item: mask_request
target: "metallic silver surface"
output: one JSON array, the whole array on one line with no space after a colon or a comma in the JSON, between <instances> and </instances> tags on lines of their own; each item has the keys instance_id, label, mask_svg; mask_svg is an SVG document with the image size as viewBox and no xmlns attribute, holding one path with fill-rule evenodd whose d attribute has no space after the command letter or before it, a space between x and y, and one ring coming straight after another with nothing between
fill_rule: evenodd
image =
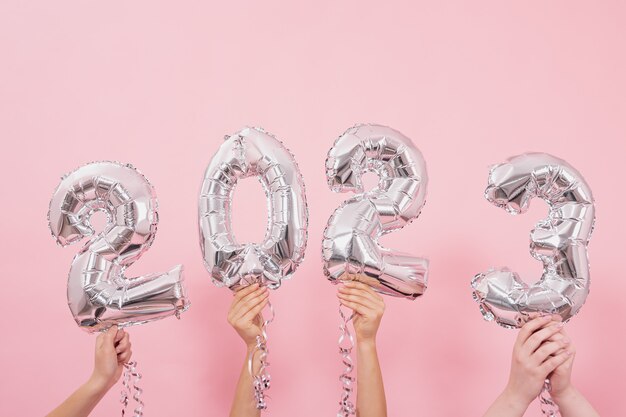
<instances>
[{"instance_id":1,"label":"metallic silver surface","mask_svg":"<svg viewBox=\"0 0 626 417\"><path fill-rule=\"evenodd\" d=\"M532 256L543 263L543 273L539 281L529 286L515 273L506 268L493 269L475 276L472 282L474 300L478 302L485 319L492 320L505 327L512 328L520 327L527 320L530 313L539 312L559 314L565 322L577 313L587 298L590 282L587 246L592 233L595 219L594 201L589 187L579 172L566 162L551 155L540 153L530 153L513 157L491 169L488 186L485 192L487 200L513 214L525 213L534 197L542 198L549 205L549 214L547 219L539 221L530 234L530 251Z\"/></svg>"},{"instance_id":2,"label":"metallic silver surface","mask_svg":"<svg viewBox=\"0 0 626 417\"><path fill-rule=\"evenodd\" d=\"M425 202L428 178L424 159L411 140L397 131L388 127L376 125L356 125L341 135L330 150L326 162L326 174L329 187L336 192L353 192L357 194L343 203L330 218L324 233L322 252L324 273L334 284L342 280L357 280L367 283L383 294L414 299L425 292L427 281L428 260L382 247L378 240L382 235L401 228L418 216ZM369 192L363 192L362 175L369 170L379 175L379 185Z\"/></svg>"},{"instance_id":3,"label":"metallic silver surface","mask_svg":"<svg viewBox=\"0 0 626 417\"><path fill-rule=\"evenodd\" d=\"M225 286L233 290L257 282L274 289L279 287L282 280L290 277L303 260L307 238L308 214L303 180L293 156L279 140L258 127L245 128L233 135L227 136L207 167L199 198L199 221L200 243L206 269L210 272L214 283L219 286ZM231 217L232 194L238 180L251 176L257 177L261 183L267 197L269 220L264 242L257 244L238 244L232 230Z\"/></svg>"},{"instance_id":4,"label":"metallic silver surface","mask_svg":"<svg viewBox=\"0 0 626 417\"><path fill-rule=\"evenodd\" d=\"M79 242L86 237L91 237L73 259L69 273L67 291L69 307L78 325L88 332L98 331L116 324L121 327L139 324L177 314L189 307L183 284L182 265L178 265L167 272L128 278L124 274L125 269L139 259L152 243L156 233L158 220L156 195L154 189L144 176L131 166L113 162L95 162L83 166L63 177L50 202L48 217L51 233L62 247ZM103 211L107 217L107 226L97 235L89 221L95 211Z\"/></svg>"}]
</instances>

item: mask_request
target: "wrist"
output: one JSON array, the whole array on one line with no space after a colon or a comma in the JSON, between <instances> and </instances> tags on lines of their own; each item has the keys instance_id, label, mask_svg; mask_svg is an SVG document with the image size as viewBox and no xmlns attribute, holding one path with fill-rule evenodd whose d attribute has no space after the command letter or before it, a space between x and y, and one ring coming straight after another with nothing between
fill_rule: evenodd
<instances>
[{"instance_id":1,"label":"wrist","mask_svg":"<svg viewBox=\"0 0 626 417\"><path fill-rule=\"evenodd\" d=\"M518 390L507 385L507 386L501 394L499 398L502 403L506 405L509 409L514 411L518 413L523 414L534 399L534 397L529 398L521 393Z\"/></svg>"},{"instance_id":2,"label":"wrist","mask_svg":"<svg viewBox=\"0 0 626 417\"><path fill-rule=\"evenodd\" d=\"M104 395L113 385L104 377L95 373L91 375L91 376L84 385L87 390L91 393L95 395Z\"/></svg>"},{"instance_id":3,"label":"wrist","mask_svg":"<svg viewBox=\"0 0 626 417\"><path fill-rule=\"evenodd\" d=\"M376 347L376 339L374 338L359 338L357 337L356 345L358 349L375 349Z\"/></svg>"},{"instance_id":4,"label":"wrist","mask_svg":"<svg viewBox=\"0 0 626 417\"><path fill-rule=\"evenodd\" d=\"M578 391L570 384L564 388L557 391L553 390L550 393L550 395L557 405L562 402L566 402L570 400L578 395Z\"/></svg>"},{"instance_id":5,"label":"wrist","mask_svg":"<svg viewBox=\"0 0 626 417\"><path fill-rule=\"evenodd\" d=\"M246 347L247 352L249 353L255 349L257 345L257 341L255 337L254 339L245 340L244 342Z\"/></svg>"}]
</instances>

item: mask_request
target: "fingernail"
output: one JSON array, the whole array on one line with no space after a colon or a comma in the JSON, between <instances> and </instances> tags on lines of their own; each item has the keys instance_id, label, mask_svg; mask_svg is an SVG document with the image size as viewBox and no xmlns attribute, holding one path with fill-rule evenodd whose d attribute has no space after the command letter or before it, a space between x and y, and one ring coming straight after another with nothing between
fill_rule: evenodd
<instances>
[{"instance_id":1,"label":"fingernail","mask_svg":"<svg viewBox=\"0 0 626 417\"><path fill-rule=\"evenodd\" d=\"M561 322L560 321L557 325L557 327L562 328L564 327L565 323Z\"/></svg>"},{"instance_id":2,"label":"fingernail","mask_svg":"<svg viewBox=\"0 0 626 417\"><path fill-rule=\"evenodd\" d=\"M565 344L569 344L570 342L570 340L566 338L562 339L562 342Z\"/></svg>"}]
</instances>

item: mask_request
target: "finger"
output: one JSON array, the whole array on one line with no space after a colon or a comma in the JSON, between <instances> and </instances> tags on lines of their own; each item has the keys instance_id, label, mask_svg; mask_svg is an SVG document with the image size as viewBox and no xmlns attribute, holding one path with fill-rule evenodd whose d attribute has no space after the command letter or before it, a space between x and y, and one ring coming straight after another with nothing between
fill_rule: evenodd
<instances>
[{"instance_id":1,"label":"finger","mask_svg":"<svg viewBox=\"0 0 626 417\"><path fill-rule=\"evenodd\" d=\"M118 362L124 363L123 358L131 356L130 355L130 353L132 349L132 344L129 343L124 350L123 350L118 353L117 354Z\"/></svg>"},{"instance_id":2,"label":"finger","mask_svg":"<svg viewBox=\"0 0 626 417\"><path fill-rule=\"evenodd\" d=\"M361 296L366 298L377 304L383 304L384 302L381 296L368 286L360 283L354 283L360 285L357 287L350 285L349 287L346 283L346 286L340 287L338 292L342 294L352 294Z\"/></svg>"},{"instance_id":3,"label":"finger","mask_svg":"<svg viewBox=\"0 0 626 417\"><path fill-rule=\"evenodd\" d=\"M566 337L563 333L562 329L561 331L554 334L547 339L547 341L557 341L561 340Z\"/></svg>"},{"instance_id":4,"label":"finger","mask_svg":"<svg viewBox=\"0 0 626 417\"><path fill-rule=\"evenodd\" d=\"M569 369L573 367L573 363L575 358L575 352L572 352L570 349L570 353L568 358L563 364L559 365L567 369Z\"/></svg>"},{"instance_id":5,"label":"finger","mask_svg":"<svg viewBox=\"0 0 626 417\"><path fill-rule=\"evenodd\" d=\"M238 290L235 294L235 299L240 299L251 293L255 291L259 288L259 283L255 283Z\"/></svg>"},{"instance_id":6,"label":"finger","mask_svg":"<svg viewBox=\"0 0 626 417\"><path fill-rule=\"evenodd\" d=\"M116 335L118 330L118 326L116 325L112 325L114 326L109 327L104 334L103 337L102 343L105 345L109 345L113 346L115 338Z\"/></svg>"},{"instance_id":7,"label":"finger","mask_svg":"<svg viewBox=\"0 0 626 417\"><path fill-rule=\"evenodd\" d=\"M357 281L347 281L346 283L346 287L352 289L358 289L364 291L369 295L370 295L375 299L382 299L381 295L375 291L373 287L367 284Z\"/></svg>"},{"instance_id":8,"label":"finger","mask_svg":"<svg viewBox=\"0 0 626 417\"><path fill-rule=\"evenodd\" d=\"M129 349L129 350L124 351L124 352L117 356L118 362L119 363L124 364L129 362L131 357L132 357L132 350Z\"/></svg>"},{"instance_id":9,"label":"finger","mask_svg":"<svg viewBox=\"0 0 626 417\"><path fill-rule=\"evenodd\" d=\"M526 323L520 330L517 338L517 342L521 347L526 341L535 331L549 323L551 320L551 316L542 316L531 320Z\"/></svg>"},{"instance_id":10,"label":"finger","mask_svg":"<svg viewBox=\"0 0 626 417\"><path fill-rule=\"evenodd\" d=\"M269 291L265 288L258 294L252 293L256 295L249 298L244 299L238 306L233 315L233 320L237 321L260 303L268 299L269 295Z\"/></svg>"},{"instance_id":11,"label":"finger","mask_svg":"<svg viewBox=\"0 0 626 417\"><path fill-rule=\"evenodd\" d=\"M365 307L370 310L375 310L380 309L381 305L373 302L369 299L360 295L338 293L337 296L340 300L350 301L361 305Z\"/></svg>"},{"instance_id":12,"label":"finger","mask_svg":"<svg viewBox=\"0 0 626 417\"><path fill-rule=\"evenodd\" d=\"M571 351L568 350L555 356L551 357L545 361L541 366L542 371L546 376L556 369L559 366L565 363L572 355Z\"/></svg>"},{"instance_id":13,"label":"finger","mask_svg":"<svg viewBox=\"0 0 626 417\"><path fill-rule=\"evenodd\" d=\"M538 365L543 363L547 358L553 355L558 354L558 352L564 348L569 344L569 340L565 338L558 341L543 343L531 356L531 360Z\"/></svg>"},{"instance_id":14,"label":"finger","mask_svg":"<svg viewBox=\"0 0 626 417\"><path fill-rule=\"evenodd\" d=\"M345 306L351 309L356 313L360 315L365 316L367 313L368 309L361 305L360 304L348 301L340 300L340 303Z\"/></svg>"},{"instance_id":15,"label":"finger","mask_svg":"<svg viewBox=\"0 0 626 417\"><path fill-rule=\"evenodd\" d=\"M565 337L568 337L568 333L566 331L564 327L563 327L559 333L561 335Z\"/></svg>"},{"instance_id":16,"label":"finger","mask_svg":"<svg viewBox=\"0 0 626 417\"><path fill-rule=\"evenodd\" d=\"M116 334L114 342L117 343L124 338L124 336L128 334L128 333L125 332L124 329L119 329Z\"/></svg>"},{"instance_id":17,"label":"finger","mask_svg":"<svg viewBox=\"0 0 626 417\"><path fill-rule=\"evenodd\" d=\"M241 321L246 322L250 321L254 321L257 317L260 319L260 323L258 322L255 324L262 324L262 319L260 316L260 314L267 305L269 301L269 299L267 298L261 301L261 302L251 309L244 315L241 317Z\"/></svg>"},{"instance_id":18,"label":"finger","mask_svg":"<svg viewBox=\"0 0 626 417\"><path fill-rule=\"evenodd\" d=\"M230 319L239 315L239 311L244 303L249 300L255 297L268 291L266 287L261 287L249 292L243 297L239 298L235 298L232 303L229 312L229 319Z\"/></svg>"},{"instance_id":19,"label":"finger","mask_svg":"<svg viewBox=\"0 0 626 417\"><path fill-rule=\"evenodd\" d=\"M130 341L127 332L123 339L119 342L118 343L115 349L117 354L118 354L128 349L130 345Z\"/></svg>"},{"instance_id":20,"label":"finger","mask_svg":"<svg viewBox=\"0 0 626 417\"><path fill-rule=\"evenodd\" d=\"M267 287L261 287L246 295L237 301L237 305L240 305L244 304L250 300L255 298L262 294L266 293L269 291Z\"/></svg>"},{"instance_id":21,"label":"finger","mask_svg":"<svg viewBox=\"0 0 626 417\"><path fill-rule=\"evenodd\" d=\"M557 323L552 322L550 325L544 327L537 331L528 338L524 344L524 349L526 353L530 355L537 350L542 343L561 330L563 325L561 322Z\"/></svg>"},{"instance_id":22,"label":"finger","mask_svg":"<svg viewBox=\"0 0 626 417\"><path fill-rule=\"evenodd\" d=\"M96 349L100 349L102 347L106 332L102 332L97 336L96 341Z\"/></svg>"}]
</instances>

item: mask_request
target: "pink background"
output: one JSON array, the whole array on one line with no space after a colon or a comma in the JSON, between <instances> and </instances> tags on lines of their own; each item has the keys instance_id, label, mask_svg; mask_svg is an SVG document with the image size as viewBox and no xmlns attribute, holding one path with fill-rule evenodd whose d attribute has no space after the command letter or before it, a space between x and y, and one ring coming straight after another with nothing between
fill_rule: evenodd
<instances>
[{"instance_id":1,"label":"pink background","mask_svg":"<svg viewBox=\"0 0 626 417\"><path fill-rule=\"evenodd\" d=\"M394 127L413 139L427 160L430 179L428 202L419 221L383 240L388 245L430 258L430 286L425 296L414 302L387 298L387 311L378 337L390 415L479 416L507 381L510 353L515 333L483 321L468 286L472 275L493 265L510 265L530 281L537 279L541 266L528 255L528 232L547 209L539 200L527 215L512 217L488 204L482 197L489 165L524 151L545 151L566 159L584 174L597 200L597 227L589 249L593 276L591 294L581 314L567 326L578 349L574 381L603 415L624 415L624 318L624 210L623 177L626 129L626 7L622 1L499 1L416 2L317 1L308 6L279 2L44 1L3 0L0 4L0 135L3 145L1 217L3 274L0 415L13 416L44 415L91 373L94 338L78 330L66 305L66 274L77 247L63 249L55 245L46 226L47 204L60 175L88 161L110 159L133 163L155 184L160 202L159 232L153 248L128 272L134 274L162 271L177 263L184 263L192 306L180 322L172 319L132 329L133 350L144 374L146 416L226 416L245 350L225 319L231 294L212 285L202 265L197 232L197 196L204 169L223 136L245 125L260 125L280 137L295 154L305 179L310 210L309 249L298 274L271 297L279 315L270 330L272 387L269 416L335 416L339 394L335 288L322 277L319 251L322 231L330 214L346 196L329 192L324 179L324 157L335 138L355 122L376 122ZM236 192L235 222L239 240L258 240L263 236L265 216L260 185L249 179ZM109 416L119 413L118 392L110 392L92 415ZM540 414L535 403L527 415Z\"/></svg>"}]
</instances>

